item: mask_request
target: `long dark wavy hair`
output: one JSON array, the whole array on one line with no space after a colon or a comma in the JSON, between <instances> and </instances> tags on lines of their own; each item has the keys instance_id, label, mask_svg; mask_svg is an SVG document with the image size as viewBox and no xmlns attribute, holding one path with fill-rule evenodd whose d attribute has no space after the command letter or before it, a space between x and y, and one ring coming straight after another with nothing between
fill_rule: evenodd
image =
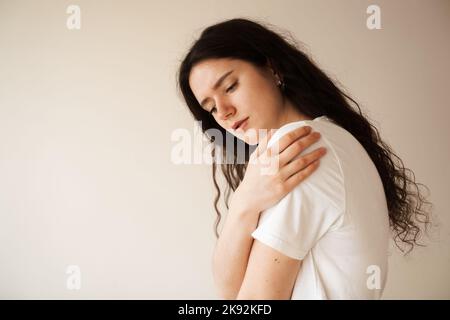
<instances>
[{"instance_id":1,"label":"long dark wavy hair","mask_svg":"<svg viewBox=\"0 0 450 320\"><path fill-rule=\"evenodd\" d=\"M212 158L216 160L216 150L222 153L222 159L230 159L230 154L226 154L227 150L233 150L232 159L237 159L237 147L227 148L226 143L233 143L235 147L238 140L228 138L231 134L221 127L209 113L200 106L189 86L189 76L192 69L196 64L207 59L226 58L243 60L257 67L265 67L270 60L272 66L282 78L285 85L283 93L302 114L314 118L325 115L354 136L364 148L377 168L383 184L388 207L390 226L393 232L395 243L400 250L409 253L415 245L424 246L418 242L423 231L427 232L430 222L430 213L422 208L426 204L432 206L421 194L419 187L424 185L416 182L413 171L404 167L402 160L392 151L389 145L381 140L378 130L363 114L357 102L336 85L305 53L301 51L297 42L288 32L275 32L270 24L238 18L225 21L207 27L193 44L181 63L177 75L178 85L189 109L196 121L200 121L202 131L212 144ZM253 145L245 144L245 161L229 161L219 163L227 184L224 193L224 202L227 209L231 188L234 192L243 179ZM215 236L220 237L217 231L222 216L217 206L221 193L216 178L217 163L213 160L212 169L213 180L217 193L213 203L217 214L215 225ZM224 138L221 146L212 137L208 135L209 128L219 130ZM353 102L358 110L352 108L349 101Z\"/></svg>"}]
</instances>

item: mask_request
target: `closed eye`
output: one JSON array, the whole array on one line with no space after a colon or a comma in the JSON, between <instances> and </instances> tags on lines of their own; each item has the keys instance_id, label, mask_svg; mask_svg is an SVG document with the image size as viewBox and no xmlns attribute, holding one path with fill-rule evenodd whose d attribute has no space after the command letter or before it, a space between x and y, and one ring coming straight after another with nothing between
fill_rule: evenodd
<instances>
[{"instance_id":1,"label":"closed eye","mask_svg":"<svg viewBox=\"0 0 450 320\"><path fill-rule=\"evenodd\" d=\"M234 83L234 84L227 88L226 92L229 93L231 91L233 91L237 84L237 82ZM209 113L210 115L212 114L215 109L216 111L216 107L215 107L211 108L211 109Z\"/></svg>"},{"instance_id":2,"label":"closed eye","mask_svg":"<svg viewBox=\"0 0 450 320\"><path fill-rule=\"evenodd\" d=\"M235 83L228 88L227 89L226 91L227 93L233 89L234 89L235 85L236 87L237 82Z\"/></svg>"}]
</instances>

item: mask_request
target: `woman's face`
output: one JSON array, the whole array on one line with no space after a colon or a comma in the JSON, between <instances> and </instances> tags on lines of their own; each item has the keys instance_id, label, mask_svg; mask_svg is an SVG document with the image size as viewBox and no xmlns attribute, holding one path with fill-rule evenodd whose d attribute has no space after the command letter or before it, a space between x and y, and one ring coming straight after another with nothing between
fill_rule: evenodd
<instances>
[{"instance_id":1,"label":"woman's face","mask_svg":"<svg viewBox=\"0 0 450 320\"><path fill-rule=\"evenodd\" d=\"M293 115L295 111L291 104L284 102L280 89L277 85L278 79L270 67L258 68L249 63L242 60L220 58L222 59L211 59L200 62L192 68L189 78L189 84L199 104L214 117L217 123L226 130L240 139L251 145L258 144L261 132L264 137L267 131L259 132L259 129L277 129L290 120L294 121ZM238 129L232 127L238 122L247 119Z\"/></svg>"}]
</instances>

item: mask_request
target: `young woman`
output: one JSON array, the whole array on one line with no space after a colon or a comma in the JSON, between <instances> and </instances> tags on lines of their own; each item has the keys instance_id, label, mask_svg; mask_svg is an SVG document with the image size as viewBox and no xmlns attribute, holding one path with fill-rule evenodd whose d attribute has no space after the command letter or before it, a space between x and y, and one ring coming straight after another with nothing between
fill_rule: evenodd
<instances>
[{"instance_id":1,"label":"young woman","mask_svg":"<svg viewBox=\"0 0 450 320\"><path fill-rule=\"evenodd\" d=\"M216 180L216 163L212 165L214 182L218 193L214 204L217 212L216 233L218 239L213 258L214 279L222 298L230 299L379 299L386 282L390 227L398 247L403 251L405 246L411 251L422 231L429 223L428 213L422 209L424 201L413 178L409 178L402 162L381 139L377 130L362 113L357 103L340 89L297 46L262 24L244 19L233 19L207 27L182 61L178 74L178 82L185 101L195 119L201 122L202 130L215 146L212 155L215 160L216 149L227 158L227 151L236 160L239 155L235 148L228 148L225 137L222 145L210 136L207 130L216 129L225 136L232 135L246 143L245 163L220 163L227 185L225 203L229 212L219 238L217 230L221 215L217 207L221 192ZM275 161L279 162L272 174L262 174L265 164ZM266 135L259 133L259 129L277 129ZM321 138L309 132L308 127L320 133ZM352 108L346 98L355 103L359 112ZM230 188L235 192L228 207Z\"/></svg>"}]
</instances>

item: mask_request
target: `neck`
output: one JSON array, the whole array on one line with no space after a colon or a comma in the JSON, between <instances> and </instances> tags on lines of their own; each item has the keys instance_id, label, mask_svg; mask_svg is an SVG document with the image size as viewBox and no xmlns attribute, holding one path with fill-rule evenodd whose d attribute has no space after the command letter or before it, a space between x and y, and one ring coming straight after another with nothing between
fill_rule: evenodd
<instances>
[{"instance_id":1,"label":"neck","mask_svg":"<svg viewBox=\"0 0 450 320\"><path fill-rule=\"evenodd\" d=\"M275 129L278 129L284 125L289 123L294 122L305 120L311 120L313 119L303 114L288 100L286 100L284 108L284 112L281 115L278 121L277 126Z\"/></svg>"}]
</instances>

